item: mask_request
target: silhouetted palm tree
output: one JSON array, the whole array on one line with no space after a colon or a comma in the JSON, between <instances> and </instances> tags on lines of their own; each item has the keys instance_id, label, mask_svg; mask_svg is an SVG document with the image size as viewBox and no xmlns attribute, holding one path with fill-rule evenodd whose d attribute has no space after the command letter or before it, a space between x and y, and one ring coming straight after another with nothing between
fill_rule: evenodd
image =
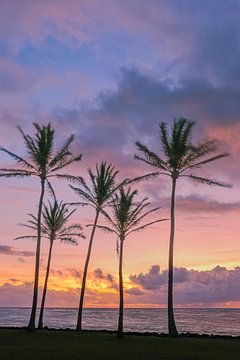
<instances>
[{"instance_id":1,"label":"silhouetted palm tree","mask_svg":"<svg viewBox=\"0 0 240 360\"><path fill-rule=\"evenodd\" d=\"M146 208L150 205L147 198L135 203L135 197L137 194L137 190L133 190L129 187L126 191L121 187L119 193L114 195L112 205L113 211L113 215L111 216L103 210L103 213L110 226L97 225L97 227L107 232L116 234L120 242L119 249L119 313L117 337L123 337L123 321L124 299L123 276L123 247L125 239L134 232L141 231L154 224L168 219L161 219L150 222L140 226L145 217L159 210L159 207L146 211Z\"/></svg>"},{"instance_id":2,"label":"silhouetted palm tree","mask_svg":"<svg viewBox=\"0 0 240 360\"><path fill-rule=\"evenodd\" d=\"M88 171L89 177L91 184L90 188L83 178L79 177L78 181L80 188L70 185L70 186L75 192L84 202L72 203L72 205L90 206L95 209L95 218L89 242L87 254L84 267L80 297L78 316L76 330L79 331L82 329L82 315L87 275L88 267L90 259L93 241L94 236L99 216L103 209L110 205L112 200L112 196L117 189L124 183L116 184L116 177L118 173L115 169L111 164L107 165L106 162L101 162L101 164L96 166L96 174L94 174L90 168Z\"/></svg>"},{"instance_id":3,"label":"silhouetted palm tree","mask_svg":"<svg viewBox=\"0 0 240 360\"><path fill-rule=\"evenodd\" d=\"M54 143L55 132L50 123L46 126L33 123L36 133L34 137L26 134L24 132L19 126L18 129L23 137L28 154L29 159L24 159L20 156L0 146L0 150L8 154L17 162L20 168L14 169L8 169L4 168L0 169L0 177L11 178L23 178L33 176L40 178L41 190L40 198L39 200L37 221L38 225L36 250L35 271L33 297L31 314L28 326L28 330L32 331L35 327L35 321L37 304L38 292L39 267L40 257L41 235L41 221L42 207L46 182L51 189L52 187L49 179L54 177L57 178L66 179L70 181L74 180L74 176L63 174L59 174L58 171L73 163L81 160L82 155L73 156L69 149L70 146L74 139L74 135L71 135L59 149L54 153L55 144Z\"/></svg>"},{"instance_id":4,"label":"silhouetted palm tree","mask_svg":"<svg viewBox=\"0 0 240 360\"><path fill-rule=\"evenodd\" d=\"M142 154L142 156L135 155L135 158L157 169L157 171L135 179L137 181L163 175L170 177L172 183L171 206L171 226L169 248L169 262L168 285L168 321L169 335L174 337L178 335L174 319L173 306L173 254L174 242L175 220L175 197L176 183L179 178L188 178L192 180L203 184L226 187L230 187L229 185L207 178L194 175L190 171L219 159L224 158L230 154L224 153L212 155L217 149L217 144L215 140L204 141L196 145L191 144L192 136L192 130L195 123L184 118L179 118L178 120L174 120L170 136L168 135L166 123L162 122L159 124L160 130L160 137L162 157L152 151L146 146L139 142L136 142L137 148Z\"/></svg>"},{"instance_id":5,"label":"silhouetted palm tree","mask_svg":"<svg viewBox=\"0 0 240 360\"><path fill-rule=\"evenodd\" d=\"M71 216L76 210L75 208L69 212L67 204L62 202L58 203L55 199L53 203L49 202L47 207L44 203L43 205L41 229L41 237L49 240L49 248L47 265L42 298L38 327L40 330L43 326L43 316L46 296L52 255L52 250L54 242L58 240L63 243L74 245L78 245L76 238L86 238L82 232L82 226L78 224L67 225ZM37 217L29 213L30 219L27 224L19 224L33 230L37 231L37 226L38 222ZM21 239L32 238L36 240L37 236L29 235L16 237L15 240Z\"/></svg>"}]
</instances>

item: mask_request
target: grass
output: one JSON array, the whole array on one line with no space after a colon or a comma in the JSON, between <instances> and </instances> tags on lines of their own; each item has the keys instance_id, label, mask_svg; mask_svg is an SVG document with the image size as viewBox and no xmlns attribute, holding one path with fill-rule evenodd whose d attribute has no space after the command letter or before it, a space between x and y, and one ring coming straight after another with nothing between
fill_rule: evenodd
<instances>
[{"instance_id":1,"label":"grass","mask_svg":"<svg viewBox=\"0 0 240 360\"><path fill-rule=\"evenodd\" d=\"M45 330L32 333L28 333L23 330L7 329L0 329L0 359L5 360L72 360L133 360L151 360L155 359L164 360L239 360L240 348L240 339L206 338L180 338L174 339L151 336L145 336L127 335L122 339L117 339L114 333L96 332L86 332L78 333L70 331L51 331Z\"/></svg>"}]
</instances>

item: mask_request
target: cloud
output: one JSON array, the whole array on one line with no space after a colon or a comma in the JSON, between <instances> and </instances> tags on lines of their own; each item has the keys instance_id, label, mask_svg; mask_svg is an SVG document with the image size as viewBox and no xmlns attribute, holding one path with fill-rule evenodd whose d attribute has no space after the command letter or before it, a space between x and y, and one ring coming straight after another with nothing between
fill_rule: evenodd
<instances>
[{"instance_id":1,"label":"cloud","mask_svg":"<svg viewBox=\"0 0 240 360\"><path fill-rule=\"evenodd\" d=\"M113 275L109 274L104 275L104 274L102 270L103 269L97 268L96 268L93 273L93 275L96 279L105 280L111 283L115 281L114 280Z\"/></svg>"},{"instance_id":2,"label":"cloud","mask_svg":"<svg viewBox=\"0 0 240 360\"><path fill-rule=\"evenodd\" d=\"M25 257L30 257L35 256L35 253L30 251L21 251L17 250L14 248L10 246L4 245L0 245L0 253L4 255L16 256Z\"/></svg>"},{"instance_id":3,"label":"cloud","mask_svg":"<svg viewBox=\"0 0 240 360\"><path fill-rule=\"evenodd\" d=\"M127 294L135 296L140 296L145 294L145 292L136 287L131 287L133 288L126 289L125 292Z\"/></svg>"},{"instance_id":4,"label":"cloud","mask_svg":"<svg viewBox=\"0 0 240 360\"><path fill-rule=\"evenodd\" d=\"M190 215L197 214L212 214L219 215L231 213L240 211L240 202L221 202L199 194L193 193L193 194L185 196L180 195L176 196L176 209L181 213L186 213ZM147 188L146 191L148 191L151 198L153 204L161 204L163 210L169 209L170 205L170 198L161 196L157 190Z\"/></svg>"},{"instance_id":5,"label":"cloud","mask_svg":"<svg viewBox=\"0 0 240 360\"><path fill-rule=\"evenodd\" d=\"M229 303L240 303L240 266L231 270L217 265L214 269L201 271L192 269L180 268L174 268L174 302L176 306L198 306L203 307L220 305L225 306ZM166 306L167 302L167 288L168 274L167 270L160 271L159 265L153 265L148 272L131 275L129 279L130 283L125 290L125 301L126 305L149 306ZM32 294L32 283L28 282L19 284L17 279L9 279L9 282L0 286L0 306L30 306ZM118 291L112 291L111 283L107 288L105 278L99 283L92 283L92 274L90 274L90 280L91 286L86 293L86 303L90 306L118 306ZM47 300L47 306L77 306L79 298L79 290L68 286L67 290L55 290L50 287L48 291ZM40 287L39 300L42 292L42 287Z\"/></svg>"},{"instance_id":6,"label":"cloud","mask_svg":"<svg viewBox=\"0 0 240 360\"><path fill-rule=\"evenodd\" d=\"M62 278L66 278L73 277L75 279L80 279L82 274L83 273L75 268L71 268L67 267L60 270L61 269L52 269L51 268L50 273L54 276ZM46 270L46 267L44 267L44 270Z\"/></svg>"},{"instance_id":7,"label":"cloud","mask_svg":"<svg viewBox=\"0 0 240 360\"><path fill-rule=\"evenodd\" d=\"M24 284L18 285L6 283L0 286L0 306L31 306L31 301L33 288L33 284L30 282L25 282ZM77 294L74 289L69 290L68 292L64 291L57 291L48 289L47 300L49 306L63 306L67 304L70 306L76 306ZM40 287L39 300L41 299L42 287Z\"/></svg>"},{"instance_id":8,"label":"cloud","mask_svg":"<svg viewBox=\"0 0 240 360\"><path fill-rule=\"evenodd\" d=\"M174 268L174 298L175 304L185 305L190 304L204 304L221 303L232 301L240 301L240 290L239 286L240 276L240 267L236 267L232 270L219 266L217 266L211 270L198 271L193 269L189 270L185 268ZM143 274L143 273L132 275L130 277L131 282L148 292L143 301L150 302L148 301L157 302L160 304L166 304L167 296L167 291L168 271L164 269L161 273L159 265L153 265L147 273Z\"/></svg>"},{"instance_id":9,"label":"cloud","mask_svg":"<svg viewBox=\"0 0 240 360\"><path fill-rule=\"evenodd\" d=\"M98 268L96 268L93 273L92 275L93 279L96 279L98 281L103 281L107 283L108 287L108 288L113 289L118 289L118 285L113 275L109 273L105 274L104 273L102 269Z\"/></svg>"},{"instance_id":10,"label":"cloud","mask_svg":"<svg viewBox=\"0 0 240 360\"><path fill-rule=\"evenodd\" d=\"M130 276L130 280L135 284L139 285L144 288L144 289L149 290L157 289L166 282L165 276L166 272L164 275L160 275L160 266L158 265L152 265L148 273L145 274L141 273L137 275L132 275Z\"/></svg>"},{"instance_id":11,"label":"cloud","mask_svg":"<svg viewBox=\"0 0 240 360\"><path fill-rule=\"evenodd\" d=\"M186 212L190 214L193 213L206 213L221 214L235 212L240 210L240 203L238 202L232 202L228 203L224 202L220 202L216 200L210 199L201 195L193 194L194 195L184 196L178 196L176 201L177 205L177 209L182 212Z\"/></svg>"},{"instance_id":12,"label":"cloud","mask_svg":"<svg viewBox=\"0 0 240 360\"><path fill-rule=\"evenodd\" d=\"M159 121L171 122L174 117L184 116L191 119L193 117L198 120L194 137L207 136L208 124L211 123L216 125L223 124L233 124L239 121L240 111L237 105L240 93L240 89L232 89L230 92L228 88L214 86L207 80L196 78L179 80L175 83L152 76L146 72L141 72L135 67L121 69L115 90L102 92L97 96L96 101L85 107L56 107L48 112L36 112L33 116L41 122L51 120L58 131L58 136L62 137L67 132L75 132L76 138L73 149L80 149L88 163L93 164L99 158L117 163L119 168L129 175L134 176L141 165L133 159L133 155L136 151L135 141L139 140L145 143L155 150L159 151L159 140L156 134ZM8 121L17 123L13 116L19 116L11 113ZM2 114L2 118L6 118L6 110Z\"/></svg>"},{"instance_id":13,"label":"cloud","mask_svg":"<svg viewBox=\"0 0 240 360\"><path fill-rule=\"evenodd\" d=\"M17 285L10 280L10 281L0 286L0 306L17 307L30 307L32 298L33 284L32 282L25 282L22 284ZM66 290L56 290L49 287L47 293L46 306L53 307L78 307L79 299L79 289L72 288L70 287ZM102 306L110 304L117 304L118 300L117 296L111 292L105 291L106 292L99 291L95 289L87 289L85 296L85 303L91 306ZM43 288L40 285L39 290L39 295L38 300L40 304Z\"/></svg>"}]
</instances>

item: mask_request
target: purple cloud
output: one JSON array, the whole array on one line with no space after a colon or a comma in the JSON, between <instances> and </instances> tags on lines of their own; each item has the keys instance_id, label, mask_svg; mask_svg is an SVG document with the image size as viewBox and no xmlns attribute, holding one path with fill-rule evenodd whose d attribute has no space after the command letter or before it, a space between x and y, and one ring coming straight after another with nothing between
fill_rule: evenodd
<instances>
[{"instance_id":1,"label":"purple cloud","mask_svg":"<svg viewBox=\"0 0 240 360\"><path fill-rule=\"evenodd\" d=\"M232 270L219 266L217 266L211 270L198 271L193 269L189 270L185 268L174 268L174 299L176 304L198 304L202 303L206 305L209 303L236 301L240 301L240 289L239 285L240 277L240 267L236 267ZM148 292L144 300L146 302L152 301L154 303L165 304L167 299L167 287L168 271L166 270L160 272L160 267L157 265L153 265L147 273L143 274L143 273L132 275L130 277L131 282Z\"/></svg>"},{"instance_id":2,"label":"purple cloud","mask_svg":"<svg viewBox=\"0 0 240 360\"><path fill-rule=\"evenodd\" d=\"M136 296L140 296L145 294L145 292L136 287L134 287L127 289L125 292L126 294Z\"/></svg>"}]
</instances>

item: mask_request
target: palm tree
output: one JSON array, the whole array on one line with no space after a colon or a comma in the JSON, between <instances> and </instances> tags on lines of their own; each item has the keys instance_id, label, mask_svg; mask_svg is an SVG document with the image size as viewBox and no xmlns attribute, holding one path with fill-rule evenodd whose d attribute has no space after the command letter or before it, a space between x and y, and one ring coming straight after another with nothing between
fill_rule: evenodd
<instances>
[{"instance_id":1,"label":"palm tree","mask_svg":"<svg viewBox=\"0 0 240 360\"><path fill-rule=\"evenodd\" d=\"M37 236L36 251L35 268L34 285L32 307L28 328L29 332L35 330L35 321L37 305L39 273L41 239L41 220L42 208L45 190L45 184L47 183L52 190L52 186L49 180L54 177L62 179L66 179L70 181L74 180L74 176L58 173L58 171L73 163L81 160L82 155L73 156L69 149L74 139L74 135L71 135L59 149L55 153L54 150L55 146L54 142L55 138L55 131L51 124L46 125L40 125L37 123L32 123L37 133L33 137L27 134L19 127L18 128L22 136L28 153L29 159L25 159L18 155L0 146L0 150L11 156L17 163L21 167L13 169L5 168L0 169L0 177L11 178L22 178L34 176L38 177L40 179L41 191L38 207L37 224Z\"/></svg>"},{"instance_id":2,"label":"palm tree","mask_svg":"<svg viewBox=\"0 0 240 360\"><path fill-rule=\"evenodd\" d=\"M82 315L87 275L93 242L93 240L99 216L103 209L110 205L112 200L112 196L119 187L123 185L124 181L119 184L116 183L116 177L118 173L112 164L107 165L107 162L101 162L101 164L96 166L96 174L93 173L91 169L88 170L89 178L91 183L91 187L89 187L83 178L79 177L78 179L78 183L80 187L70 186L74 191L84 202L71 203L74 205L89 206L95 209L95 218L89 242L87 254L84 267L80 297L78 316L76 330L79 331L82 329Z\"/></svg>"},{"instance_id":3,"label":"palm tree","mask_svg":"<svg viewBox=\"0 0 240 360\"><path fill-rule=\"evenodd\" d=\"M163 175L171 178L172 185L171 202L171 225L169 246L168 281L168 321L169 335L173 337L178 335L174 319L173 306L173 257L174 243L175 221L175 199L176 183L179 178L187 178L199 183L216 186L226 187L230 187L230 185L204 177L193 175L191 171L200 168L204 165L225 157L229 155L228 153L212 154L217 151L217 144L215 140L207 140L195 145L191 144L192 136L192 131L195 123L186 119L181 117L173 122L170 136L168 135L166 123L162 122L159 124L160 132L161 154L160 156L152 151L146 146L139 142L136 142L137 148L143 156L135 155L135 159L142 161L157 170L155 172L136 178L135 181L141 180Z\"/></svg>"},{"instance_id":4,"label":"palm tree","mask_svg":"<svg viewBox=\"0 0 240 360\"><path fill-rule=\"evenodd\" d=\"M119 193L114 196L112 204L113 211L113 215L112 217L103 210L103 213L110 226L97 225L97 227L107 232L116 234L117 238L120 242L120 246L116 248L119 249L119 313L118 324L117 337L123 337L123 320L124 300L123 277L123 250L124 242L128 236L134 232L141 231L150 226L161 221L164 221L168 219L163 219L152 221L143 225L140 225L145 218L147 216L159 210L159 207L145 211L149 204L147 197L138 202L135 202L135 197L137 194L137 190L132 191L130 187L125 191L123 187L121 187Z\"/></svg>"},{"instance_id":5,"label":"palm tree","mask_svg":"<svg viewBox=\"0 0 240 360\"><path fill-rule=\"evenodd\" d=\"M63 243L74 245L78 245L76 238L86 238L82 232L82 226L78 224L67 225L71 216L77 209L73 209L70 213L66 203L60 202L58 203L56 198L53 203L49 202L47 207L44 203L43 205L41 229L42 238L47 238L49 241L49 248L47 265L45 278L41 304L39 320L38 324L38 328L42 330L43 324L43 315L48 283L49 274L50 270L53 244L57 240ZM31 229L37 231L38 220L36 216L29 213L30 219L27 224L19 224ZM38 237L31 235L16 237L15 240L22 239L31 238L35 239Z\"/></svg>"}]
</instances>

